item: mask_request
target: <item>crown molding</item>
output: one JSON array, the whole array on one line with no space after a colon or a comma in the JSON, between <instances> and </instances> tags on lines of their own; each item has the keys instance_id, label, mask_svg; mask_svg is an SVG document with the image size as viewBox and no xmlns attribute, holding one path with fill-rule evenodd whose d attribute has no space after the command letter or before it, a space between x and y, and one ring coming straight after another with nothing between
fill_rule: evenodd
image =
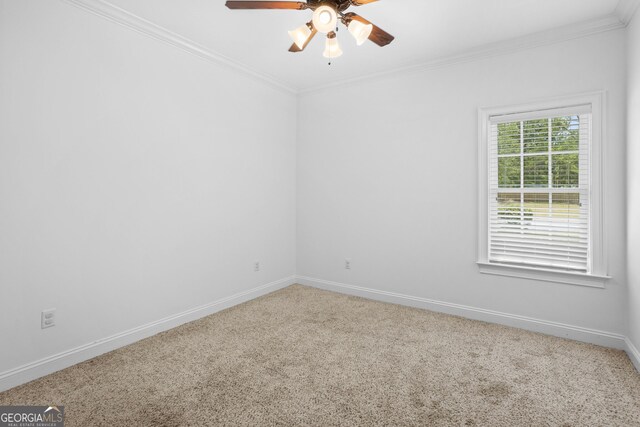
<instances>
[{"instance_id":1,"label":"crown molding","mask_svg":"<svg viewBox=\"0 0 640 427\"><path fill-rule=\"evenodd\" d=\"M110 3L105 0L60 0L127 28L175 47L210 62L231 68L289 94L300 95L367 81L372 81L398 75L420 72L476 61L571 40L626 27L632 19L640 4L640 0L620 0L614 13L605 17L512 39L477 47L460 53L431 60L426 62L394 68L383 71L340 80L326 84L302 88L297 88L268 74L255 70L248 66L212 50L191 40Z\"/></svg>"},{"instance_id":2,"label":"crown molding","mask_svg":"<svg viewBox=\"0 0 640 427\"><path fill-rule=\"evenodd\" d=\"M266 83L275 88L291 94L297 94L297 89L267 74L253 70L248 66L216 52L191 40L112 4L104 0L62 0L62 1L122 26L180 49L186 52L213 63L229 67L255 79Z\"/></svg>"},{"instance_id":3,"label":"crown molding","mask_svg":"<svg viewBox=\"0 0 640 427\"><path fill-rule=\"evenodd\" d=\"M615 10L615 14L624 25L626 26L630 23L634 16L640 4L640 0L620 0Z\"/></svg>"},{"instance_id":4,"label":"crown molding","mask_svg":"<svg viewBox=\"0 0 640 427\"><path fill-rule=\"evenodd\" d=\"M461 53L439 58L422 63L391 69L384 71L336 81L329 84L300 89L299 94L307 94L324 90L367 81L373 81L389 77L427 71L454 65L471 62L554 44L614 30L621 29L626 27L617 14L612 14L605 17L533 34L517 38L489 44L468 50Z\"/></svg>"}]
</instances>

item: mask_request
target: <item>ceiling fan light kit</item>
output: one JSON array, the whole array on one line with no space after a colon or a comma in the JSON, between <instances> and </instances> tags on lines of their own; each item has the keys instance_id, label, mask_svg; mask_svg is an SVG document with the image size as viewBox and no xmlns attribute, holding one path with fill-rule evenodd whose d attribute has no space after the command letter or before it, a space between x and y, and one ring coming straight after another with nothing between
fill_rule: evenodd
<instances>
[{"instance_id":1,"label":"ceiling fan light kit","mask_svg":"<svg viewBox=\"0 0 640 427\"><path fill-rule=\"evenodd\" d=\"M330 32L334 31L337 25L337 12L331 7L324 5L317 8L314 12L312 21L315 28L320 32L326 34Z\"/></svg>"},{"instance_id":2,"label":"ceiling fan light kit","mask_svg":"<svg viewBox=\"0 0 640 427\"><path fill-rule=\"evenodd\" d=\"M360 22L361 21L353 20L348 24L348 30L355 39L358 46L362 45L369 37L371 34L373 29L373 25L369 24L367 25Z\"/></svg>"},{"instance_id":3,"label":"ceiling fan light kit","mask_svg":"<svg viewBox=\"0 0 640 427\"><path fill-rule=\"evenodd\" d=\"M312 30L308 24L305 24L300 27L294 30L288 32L290 36L299 49L303 49L306 42L312 34Z\"/></svg>"},{"instance_id":4,"label":"ceiling fan light kit","mask_svg":"<svg viewBox=\"0 0 640 427\"><path fill-rule=\"evenodd\" d=\"M351 6L357 7L378 1L379 0L307 0L306 2L284 1L226 1L228 9L270 9L313 10L312 20L306 24L288 32L294 43L288 51L293 52L302 52L318 32L327 34L323 56L330 59L336 58L344 54L336 37L338 20L347 27L348 31L354 38L358 46L362 45L367 39L381 47L386 46L394 40L393 36L353 12L344 12Z\"/></svg>"},{"instance_id":5,"label":"ceiling fan light kit","mask_svg":"<svg viewBox=\"0 0 640 427\"><path fill-rule=\"evenodd\" d=\"M327 36L325 47L323 54L324 57L330 59L334 59L342 56L343 52L340 46L336 36L336 32L330 32Z\"/></svg>"}]
</instances>

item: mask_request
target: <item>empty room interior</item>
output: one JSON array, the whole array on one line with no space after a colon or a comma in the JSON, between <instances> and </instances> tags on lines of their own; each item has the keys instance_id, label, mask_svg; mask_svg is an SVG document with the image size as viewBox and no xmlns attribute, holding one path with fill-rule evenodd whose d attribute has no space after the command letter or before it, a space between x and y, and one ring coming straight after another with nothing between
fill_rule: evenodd
<instances>
[{"instance_id":1,"label":"empty room interior","mask_svg":"<svg viewBox=\"0 0 640 427\"><path fill-rule=\"evenodd\" d=\"M286 1L164 0L0 0L0 426L625 426L640 426L640 13L638 0L321 0Z\"/></svg>"}]
</instances>

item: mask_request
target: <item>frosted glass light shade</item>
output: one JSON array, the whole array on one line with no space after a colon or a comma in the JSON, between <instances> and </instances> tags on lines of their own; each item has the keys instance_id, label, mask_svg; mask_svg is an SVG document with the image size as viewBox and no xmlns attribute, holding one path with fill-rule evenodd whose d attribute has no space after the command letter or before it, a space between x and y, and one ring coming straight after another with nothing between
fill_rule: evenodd
<instances>
[{"instance_id":1,"label":"frosted glass light shade","mask_svg":"<svg viewBox=\"0 0 640 427\"><path fill-rule=\"evenodd\" d=\"M314 11L312 19L314 28L318 31L325 34L335 30L337 22L337 16L336 11L332 8L328 6L320 6Z\"/></svg>"},{"instance_id":2,"label":"frosted glass light shade","mask_svg":"<svg viewBox=\"0 0 640 427\"><path fill-rule=\"evenodd\" d=\"M354 19L349 23L348 30L352 35L356 39L357 45L361 45L367 40L371 33L374 25L368 24L364 24L361 22Z\"/></svg>"},{"instance_id":3,"label":"frosted glass light shade","mask_svg":"<svg viewBox=\"0 0 640 427\"><path fill-rule=\"evenodd\" d=\"M343 52L336 37L331 38L327 38L325 48L323 55L326 58L332 59L342 56Z\"/></svg>"},{"instance_id":4,"label":"frosted glass light shade","mask_svg":"<svg viewBox=\"0 0 640 427\"><path fill-rule=\"evenodd\" d=\"M306 24L294 30L287 32L299 49L303 49L304 45L308 39L311 34L310 28Z\"/></svg>"}]
</instances>

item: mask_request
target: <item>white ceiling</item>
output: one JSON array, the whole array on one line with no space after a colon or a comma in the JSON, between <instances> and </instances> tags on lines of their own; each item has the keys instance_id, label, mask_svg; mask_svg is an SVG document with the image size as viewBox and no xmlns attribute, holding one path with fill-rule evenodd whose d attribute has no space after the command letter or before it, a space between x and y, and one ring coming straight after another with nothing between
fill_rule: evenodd
<instances>
[{"instance_id":1,"label":"white ceiling","mask_svg":"<svg viewBox=\"0 0 640 427\"><path fill-rule=\"evenodd\" d=\"M292 44L286 32L310 20L311 11L265 10L228 10L224 0L107 0L114 5L204 46L208 49L299 90L325 85L334 82L435 60L494 43L609 16L615 12L620 0L385 0L351 9L395 36L397 40L382 49L369 41L358 48L344 27L337 33L345 54L330 66L322 55L324 45L322 37L316 37L303 53L289 53L288 48Z\"/></svg>"}]
</instances>

